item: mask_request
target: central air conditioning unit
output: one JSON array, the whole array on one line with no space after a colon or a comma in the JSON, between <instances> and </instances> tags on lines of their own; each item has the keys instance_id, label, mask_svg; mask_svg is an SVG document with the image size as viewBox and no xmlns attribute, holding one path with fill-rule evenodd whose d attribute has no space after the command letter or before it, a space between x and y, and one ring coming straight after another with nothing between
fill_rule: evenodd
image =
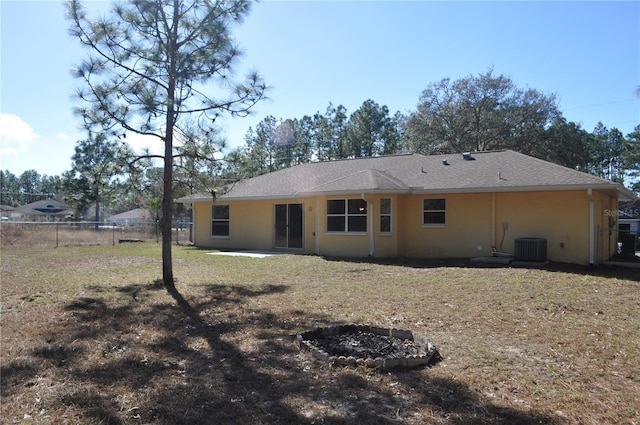
<instances>
[{"instance_id":1,"label":"central air conditioning unit","mask_svg":"<svg viewBox=\"0 0 640 425\"><path fill-rule=\"evenodd\" d=\"M516 238L514 244L514 259L522 261L547 261L547 238Z\"/></svg>"}]
</instances>

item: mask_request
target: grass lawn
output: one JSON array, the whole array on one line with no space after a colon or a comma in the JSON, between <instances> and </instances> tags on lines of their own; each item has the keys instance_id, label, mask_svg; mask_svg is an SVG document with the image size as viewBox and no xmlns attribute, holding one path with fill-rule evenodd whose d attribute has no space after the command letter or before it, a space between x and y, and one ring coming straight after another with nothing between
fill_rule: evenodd
<instances>
[{"instance_id":1,"label":"grass lawn","mask_svg":"<svg viewBox=\"0 0 640 425\"><path fill-rule=\"evenodd\" d=\"M340 260L309 256L282 255L265 258L212 256L194 248L174 247L174 267L178 288L189 306L179 305L155 280L161 275L160 248L156 243L35 249L3 245L1 253L1 423L13 424L405 424L640 424L640 272L628 270L598 269L555 265L546 270L478 267L462 261L438 262L400 261L385 262ZM319 362L297 347L295 334L311 328L352 322L412 330L433 340L444 360L431 367L405 371L379 372L364 368L338 367Z\"/></svg>"}]
</instances>

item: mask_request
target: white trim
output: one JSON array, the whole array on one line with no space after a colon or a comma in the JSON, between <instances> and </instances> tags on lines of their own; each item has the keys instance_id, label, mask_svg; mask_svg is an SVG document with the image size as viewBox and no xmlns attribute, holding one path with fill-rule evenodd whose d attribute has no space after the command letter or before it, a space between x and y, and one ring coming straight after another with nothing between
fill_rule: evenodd
<instances>
[{"instance_id":1,"label":"white trim","mask_svg":"<svg viewBox=\"0 0 640 425\"><path fill-rule=\"evenodd\" d=\"M361 195L361 199L365 201L367 205L367 213L370 219L370 228L368 229L369 239L369 256L372 257L374 256L375 249L374 228L375 222L374 205L373 201L369 201L365 196L364 191Z\"/></svg>"},{"instance_id":2,"label":"white trim","mask_svg":"<svg viewBox=\"0 0 640 425\"><path fill-rule=\"evenodd\" d=\"M215 203L215 202L210 205L210 218L209 222L210 226L209 239L230 239L230 221L231 211L229 203ZM215 206L224 206L226 205L228 209L229 216L226 220L228 227L229 234L225 235L214 235L213 232L214 213L213 213ZM226 221L221 219L217 219L217 221Z\"/></svg>"},{"instance_id":3,"label":"white trim","mask_svg":"<svg viewBox=\"0 0 640 425\"><path fill-rule=\"evenodd\" d=\"M496 228L496 193L492 191L491 196L491 225L490 223L491 231L491 237L492 249L498 250L499 247L496 246L497 241Z\"/></svg>"},{"instance_id":4,"label":"white trim","mask_svg":"<svg viewBox=\"0 0 640 425\"><path fill-rule=\"evenodd\" d=\"M314 242L315 246L315 253L316 255L320 255L320 239L319 235L320 217L319 211L320 213L320 198L316 198L316 204L314 213L315 217L315 231L313 235L315 240Z\"/></svg>"},{"instance_id":5,"label":"white trim","mask_svg":"<svg viewBox=\"0 0 640 425\"><path fill-rule=\"evenodd\" d=\"M390 221L389 223L390 231L384 233L381 228L381 221L377 221L379 225L378 232L380 236L389 236L393 235L394 228L393 223L393 212L394 205L393 198L389 197L379 197L379 201L381 205L383 199L388 199L390 204L389 206L390 210L389 214L382 214L381 210L383 205L380 206L380 212L377 217L380 219L384 216L388 216Z\"/></svg>"},{"instance_id":6,"label":"white trim","mask_svg":"<svg viewBox=\"0 0 640 425\"><path fill-rule=\"evenodd\" d=\"M362 196L359 198L329 198L325 199L325 211L324 215L325 229L325 234L329 234L344 235L348 234L355 235L366 235L373 230L369 228L369 224L366 222L369 215L369 203ZM364 231L349 231L349 217L361 217L365 219L365 226L368 228ZM365 214L349 214L349 201L364 201L367 209ZM329 201L344 201L344 205L345 209L343 214L329 214L327 206ZM344 231L334 230L328 230L329 224L328 222L330 217L344 217Z\"/></svg>"},{"instance_id":7,"label":"white trim","mask_svg":"<svg viewBox=\"0 0 640 425\"><path fill-rule=\"evenodd\" d=\"M344 236L365 236L369 233L365 232L350 232L330 231L325 231L324 233L325 235Z\"/></svg>"},{"instance_id":8,"label":"white trim","mask_svg":"<svg viewBox=\"0 0 640 425\"><path fill-rule=\"evenodd\" d=\"M589 264L594 266L595 262L595 239L594 230L595 218L593 193L591 188L587 188L587 194L589 202Z\"/></svg>"},{"instance_id":9,"label":"white trim","mask_svg":"<svg viewBox=\"0 0 640 425\"><path fill-rule=\"evenodd\" d=\"M447 221L447 197L428 197L422 199L421 206L421 227L427 227L442 228L446 227ZM425 223L425 211L432 212L444 212L445 223ZM425 206L424 201L427 200L445 200L445 206L444 210L425 210Z\"/></svg>"},{"instance_id":10,"label":"white trim","mask_svg":"<svg viewBox=\"0 0 640 425\"><path fill-rule=\"evenodd\" d=\"M610 184L604 183L591 185L579 184L574 185L532 186L506 186L458 188L427 188L416 186L401 190L396 189L390 190L375 189L366 191L371 195L381 194L410 195L439 195L473 193L531 192L576 191L590 189L604 191L616 191L620 200L637 200L633 192L615 183ZM362 192L355 190L339 191L296 192L289 194L272 196L268 195L233 197L225 195L218 197L216 201L226 202L235 201L278 200L290 199L309 198L321 196L330 197L357 196ZM213 202L213 198L207 197L193 198L175 202L183 203L206 202Z\"/></svg>"}]
</instances>

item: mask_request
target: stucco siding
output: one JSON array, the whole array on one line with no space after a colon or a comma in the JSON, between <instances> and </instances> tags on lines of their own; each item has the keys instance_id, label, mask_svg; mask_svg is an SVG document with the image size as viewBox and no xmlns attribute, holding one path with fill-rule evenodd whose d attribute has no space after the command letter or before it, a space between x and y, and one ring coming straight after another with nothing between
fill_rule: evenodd
<instances>
[{"instance_id":1,"label":"stucco siding","mask_svg":"<svg viewBox=\"0 0 640 425\"><path fill-rule=\"evenodd\" d=\"M617 231L617 214L611 211L617 212L617 200L611 198L605 194L595 191L593 193L595 216L594 231L596 235L596 264L608 259L616 253L618 236Z\"/></svg>"},{"instance_id":2,"label":"stucco siding","mask_svg":"<svg viewBox=\"0 0 640 425\"><path fill-rule=\"evenodd\" d=\"M477 256L488 255L491 251L491 194L482 193L478 194L415 195L407 196L401 199L399 203L400 250L400 255L418 258L467 258ZM446 199L446 215L444 225L423 225L423 199Z\"/></svg>"},{"instance_id":3,"label":"stucco siding","mask_svg":"<svg viewBox=\"0 0 640 425\"><path fill-rule=\"evenodd\" d=\"M317 205L316 214L318 214L318 229L316 236L321 255L336 256L342 256L365 257L369 255L369 250L370 244L369 233L336 233L327 231L326 212L327 199L359 199L359 196L333 196L331 197L318 197L316 204ZM370 220L368 216L367 225L368 232L370 229Z\"/></svg>"},{"instance_id":4,"label":"stucco siding","mask_svg":"<svg viewBox=\"0 0 640 425\"><path fill-rule=\"evenodd\" d=\"M241 201L229 202L220 201L216 203L229 205L229 237L215 237L211 236L212 202L195 203L194 208L195 242L197 246L219 249L249 249L264 250L272 248L273 232L273 201Z\"/></svg>"},{"instance_id":5,"label":"stucco siding","mask_svg":"<svg viewBox=\"0 0 640 425\"><path fill-rule=\"evenodd\" d=\"M554 261L587 264L589 256L589 203L586 191L557 191L555 192L509 192L496 194L496 225L498 248L503 236L503 230L502 223L507 223L507 227L502 244L502 251L513 253L515 239L524 237L547 238L547 259Z\"/></svg>"},{"instance_id":6,"label":"stucco siding","mask_svg":"<svg viewBox=\"0 0 640 425\"><path fill-rule=\"evenodd\" d=\"M274 239L275 205L292 203L303 204L303 247L302 252L309 253L315 253L315 227L314 204L313 200L289 199L291 200L227 201L229 202L218 201L219 204L229 204L229 237L211 237L211 216L212 202L200 202L194 203L194 244L198 246L224 250L233 249L274 250Z\"/></svg>"},{"instance_id":7,"label":"stucco siding","mask_svg":"<svg viewBox=\"0 0 640 425\"><path fill-rule=\"evenodd\" d=\"M400 231L399 230L399 217L398 196L392 195L367 196L373 203L373 208L374 250L374 257L397 257L399 248L398 244ZM391 200L391 232L385 233L381 233L381 221L380 217L381 209L381 198L387 198Z\"/></svg>"},{"instance_id":8,"label":"stucco siding","mask_svg":"<svg viewBox=\"0 0 640 425\"><path fill-rule=\"evenodd\" d=\"M360 199L360 196L327 197L281 200L227 201L230 209L229 238L212 238L211 233L211 202L197 202L194 206L194 241L197 246L221 249L255 249L266 250L274 248L275 204L303 203L303 247L300 252L331 256L366 257L372 253L376 257L451 258L466 258L490 255L495 250L513 254L515 239L525 237L547 238L547 258L551 261L588 264L590 260L590 200L586 190L578 191L510 192L427 195L364 195L368 202L366 233L346 233L328 232L326 228L326 213L327 199ZM595 190L592 195L594 211L593 226L595 264L605 260L615 253L617 239L616 222L606 211L615 211L616 199ZM440 225L423 224L423 199L446 199L445 223ZM391 198L391 232L381 234L380 229L380 198Z\"/></svg>"},{"instance_id":9,"label":"stucco siding","mask_svg":"<svg viewBox=\"0 0 640 425\"><path fill-rule=\"evenodd\" d=\"M193 204L193 232L194 244L199 247L212 247L223 248L223 244L227 244L228 240L221 240L213 241L210 236L211 230L211 207L212 203L208 202L197 202ZM218 242L218 244L214 244L214 242Z\"/></svg>"},{"instance_id":10,"label":"stucco siding","mask_svg":"<svg viewBox=\"0 0 640 425\"><path fill-rule=\"evenodd\" d=\"M268 250L273 248L273 208L274 203L271 201L239 201L235 202L229 202L230 210L230 217L229 244L231 249L239 249Z\"/></svg>"}]
</instances>

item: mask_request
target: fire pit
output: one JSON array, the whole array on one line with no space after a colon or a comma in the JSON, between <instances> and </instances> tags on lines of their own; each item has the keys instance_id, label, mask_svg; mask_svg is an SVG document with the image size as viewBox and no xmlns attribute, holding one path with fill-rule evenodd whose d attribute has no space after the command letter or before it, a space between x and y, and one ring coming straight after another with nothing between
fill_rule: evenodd
<instances>
[{"instance_id":1,"label":"fire pit","mask_svg":"<svg viewBox=\"0 0 640 425\"><path fill-rule=\"evenodd\" d=\"M314 358L339 366L362 366L379 369L406 368L413 368L437 362L441 358L434 344L425 337L407 330L382 328L373 326L352 324L319 328L298 334L298 342L301 348L308 348Z\"/></svg>"}]
</instances>

